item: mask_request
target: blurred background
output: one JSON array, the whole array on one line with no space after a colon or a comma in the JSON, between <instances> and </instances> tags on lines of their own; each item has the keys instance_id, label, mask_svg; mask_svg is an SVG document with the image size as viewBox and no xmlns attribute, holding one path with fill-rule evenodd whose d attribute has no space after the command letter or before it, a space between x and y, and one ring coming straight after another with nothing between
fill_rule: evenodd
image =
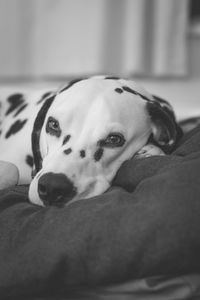
<instances>
[{"instance_id":1,"label":"blurred background","mask_svg":"<svg viewBox=\"0 0 200 300\"><path fill-rule=\"evenodd\" d=\"M49 85L67 81L75 77L97 74L112 74L131 78L142 83L146 89L171 101L178 113L179 118L190 115L200 115L200 0L194 0L48 0L0 0L0 86L17 85L40 86L44 84Z\"/></svg>"}]
</instances>

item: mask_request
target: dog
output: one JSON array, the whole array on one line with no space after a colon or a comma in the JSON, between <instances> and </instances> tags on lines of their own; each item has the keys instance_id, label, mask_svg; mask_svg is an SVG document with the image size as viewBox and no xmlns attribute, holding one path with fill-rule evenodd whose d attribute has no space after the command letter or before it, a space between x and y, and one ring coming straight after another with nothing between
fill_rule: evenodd
<instances>
[{"instance_id":1,"label":"dog","mask_svg":"<svg viewBox=\"0 0 200 300\"><path fill-rule=\"evenodd\" d=\"M32 203L44 206L54 205L63 206L74 201L99 195L107 190L111 186L112 181L123 162L133 157L145 157L155 155L163 155L172 151L176 144L179 136L179 130L172 107L168 102L149 93L132 81L112 76L94 76L89 78L74 80L59 90L35 96L18 93L9 95L1 104L0 159L15 164L19 171L19 184L30 184L29 191L29 198Z\"/></svg>"}]
</instances>

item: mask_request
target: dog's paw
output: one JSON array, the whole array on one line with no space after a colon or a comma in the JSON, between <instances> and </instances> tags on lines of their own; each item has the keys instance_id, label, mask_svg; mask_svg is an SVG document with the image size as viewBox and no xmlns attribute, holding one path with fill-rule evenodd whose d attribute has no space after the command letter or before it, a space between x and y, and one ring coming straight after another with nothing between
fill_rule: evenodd
<instances>
[{"instance_id":1,"label":"dog's paw","mask_svg":"<svg viewBox=\"0 0 200 300\"><path fill-rule=\"evenodd\" d=\"M153 156L157 155L161 156L159 155L165 155L165 153L158 147L152 144L148 144L146 145L137 152L134 157L137 158L144 158Z\"/></svg>"},{"instance_id":2,"label":"dog's paw","mask_svg":"<svg viewBox=\"0 0 200 300\"><path fill-rule=\"evenodd\" d=\"M0 190L3 189L13 186L18 184L19 178L19 171L17 167L13 164L5 161L0 161Z\"/></svg>"}]
</instances>

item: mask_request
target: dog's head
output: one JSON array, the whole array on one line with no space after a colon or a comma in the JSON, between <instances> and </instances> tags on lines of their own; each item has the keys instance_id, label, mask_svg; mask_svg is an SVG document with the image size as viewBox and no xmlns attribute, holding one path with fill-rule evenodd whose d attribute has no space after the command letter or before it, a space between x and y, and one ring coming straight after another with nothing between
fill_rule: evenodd
<instances>
[{"instance_id":1,"label":"dog's head","mask_svg":"<svg viewBox=\"0 0 200 300\"><path fill-rule=\"evenodd\" d=\"M123 162L129 159L146 144L150 137L163 149L170 149L176 141L176 130L175 121L153 96L148 93L131 81L109 77L99 76L72 82L67 86L54 95L49 96L37 116L32 133L32 143L36 175L30 185L29 196L31 202L41 205L63 205L68 202L91 197L102 193L108 189L116 173Z\"/></svg>"}]
</instances>

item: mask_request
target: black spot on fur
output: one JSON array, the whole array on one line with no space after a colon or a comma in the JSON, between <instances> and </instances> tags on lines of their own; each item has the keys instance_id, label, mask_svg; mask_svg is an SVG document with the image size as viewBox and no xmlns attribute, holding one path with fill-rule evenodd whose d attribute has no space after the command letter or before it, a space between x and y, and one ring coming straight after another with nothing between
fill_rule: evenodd
<instances>
[{"instance_id":1,"label":"black spot on fur","mask_svg":"<svg viewBox=\"0 0 200 300\"><path fill-rule=\"evenodd\" d=\"M127 86L123 86L123 88L122 86L123 90L133 94L136 95L140 96L141 98L147 101L151 101L151 99L150 99L136 91Z\"/></svg>"},{"instance_id":2,"label":"black spot on fur","mask_svg":"<svg viewBox=\"0 0 200 300\"><path fill-rule=\"evenodd\" d=\"M136 95L139 95L138 92L137 92L134 90L126 86L121 87L123 88L123 90Z\"/></svg>"},{"instance_id":3,"label":"black spot on fur","mask_svg":"<svg viewBox=\"0 0 200 300\"><path fill-rule=\"evenodd\" d=\"M14 114L14 118L15 117L23 111L28 105L27 103L23 105L17 110L18 111Z\"/></svg>"},{"instance_id":4,"label":"black spot on fur","mask_svg":"<svg viewBox=\"0 0 200 300\"><path fill-rule=\"evenodd\" d=\"M41 103L48 97L53 93L51 92L47 92L43 94L40 100L38 100L36 104L40 104Z\"/></svg>"},{"instance_id":5,"label":"black spot on fur","mask_svg":"<svg viewBox=\"0 0 200 300\"><path fill-rule=\"evenodd\" d=\"M63 141L63 145L64 145L68 142L71 137L71 135L66 135Z\"/></svg>"},{"instance_id":6,"label":"black spot on fur","mask_svg":"<svg viewBox=\"0 0 200 300\"><path fill-rule=\"evenodd\" d=\"M85 150L81 150L80 153L80 157L83 158L86 156Z\"/></svg>"},{"instance_id":7,"label":"black spot on fur","mask_svg":"<svg viewBox=\"0 0 200 300\"><path fill-rule=\"evenodd\" d=\"M102 148L98 148L94 154L94 160L97 162L100 160L103 155L104 149Z\"/></svg>"},{"instance_id":8,"label":"black spot on fur","mask_svg":"<svg viewBox=\"0 0 200 300\"><path fill-rule=\"evenodd\" d=\"M66 90L68 89L76 83L85 79L87 78L78 78L80 79L75 79L69 82L69 84L62 88L59 92L60 93L61 93Z\"/></svg>"},{"instance_id":9,"label":"black spot on fur","mask_svg":"<svg viewBox=\"0 0 200 300\"><path fill-rule=\"evenodd\" d=\"M23 94L17 93L19 94L14 94L8 97L7 101L8 101L10 106L9 107L7 111L6 110L6 115L10 114L11 113L16 109L22 104L24 103L24 98Z\"/></svg>"},{"instance_id":10,"label":"black spot on fur","mask_svg":"<svg viewBox=\"0 0 200 300\"><path fill-rule=\"evenodd\" d=\"M121 78L114 76L108 76L106 77L105 78L105 79L110 80L119 80Z\"/></svg>"},{"instance_id":11,"label":"black spot on fur","mask_svg":"<svg viewBox=\"0 0 200 300\"><path fill-rule=\"evenodd\" d=\"M137 94L143 99L147 101L151 101L152 100L143 95L139 93Z\"/></svg>"},{"instance_id":12,"label":"black spot on fur","mask_svg":"<svg viewBox=\"0 0 200 300\"><path fill-rule=\"evenodd\" d=\"M10 128L7 132L5 136L5 138L9 138L12 135L16 133L22 129L25 124L28 120L26 119L22 121L20 120L18 120L13 123Z\"/></svg>"},{"instance_id":13,"label":"black spot on fur","mask_svg":"<svg viewBox=\"0 0 200 300\"><path fill-rule=\"evenodd\" d=\"M33 157L31 155L27 155L26 158L26 162L32 169L33 165Z\"/></svg>"},{"instance_id":14,"label":"black spot on fur","mask_svg":"<svg viewBox=\"0 0 200 300\"><path fill-rule=\"evenodd\" d=\"M115 91L120 94L124 92L123 91L121 88L116 88Z\"/></svg>"},{"instance_id":15,"label":"black spot on fur","mask_svg":"<svg viewBox=\"0 0 200 300\"><path fill-rule=\"evenodd\" d=\"M72 149L70 148L66 149L63 151L66 155L67 155L71 153L72 151Z\"/></svg>"}]
</instances>

